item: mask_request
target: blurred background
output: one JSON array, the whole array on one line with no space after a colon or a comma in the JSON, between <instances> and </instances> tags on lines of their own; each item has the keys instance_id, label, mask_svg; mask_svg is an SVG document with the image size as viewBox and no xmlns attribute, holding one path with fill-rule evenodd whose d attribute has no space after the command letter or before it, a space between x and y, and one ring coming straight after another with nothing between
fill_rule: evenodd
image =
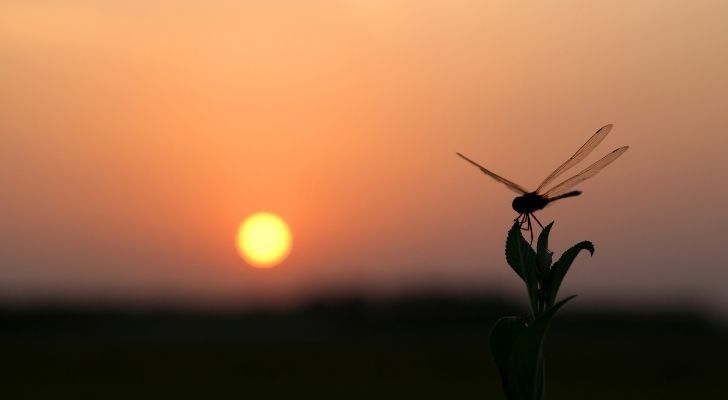
<instances>
[{"instance_id":1,"label":"blurred background","mask_svg":"<svg viewBox=\"0 0 728 400\"><path fill-rule=\"evenodd\" d=\"M503 399L498 373L488 347L488 332L496 319L505 315L524 315L527 308L495 298L443 295L410 297L391 301L366 301L356 297L314 302L288 312L226 312L186 313L157 310L61 309L5 310L0 314L0 353L2 357L3 395L7 398L98 398L115 399L144 398L223 399L256 396L267 398L315 397L325 399L418 398ZM728 393L724 381L728 352L725 327L689 310L645 314L625 309L562 313L553 323L545 344L547 399L646 399L725 398Z\"/></svg>"},{"instance_id":2,"label":"blurred background","mask_svg":"<svg viewBox=\"0 0 728 400\"><path fill-rule=\"evenodd\" d=\"M33 1L7 0L0 3L0 330L6 388L15 398L78 397L143 397L263 394L273 398L314 392L322 397L481 397L498 394L497 377L487 346L487 332L497 316L525 313L525 291L502 257L505 235L515 216L510 206L513 194L454 156L457 150L531 190L601 126L612 122L616 128L585 164L624 144L631 150L597 177L579 186L584 194L548 208L538 215L545 223L556 219L551 246L558 255L569 245L588 238L596 244L596 255L579 257L561 292L580 295L558 319L547 341L549 397L566 399L592 396L650 398L718 397L728 318L728 256L722 250L728 225L726 171L728 84L728 3L716 0L517 3L479 0L197 1ZM259 269L246 265L236 250L235 232L246 215L263 210L277 213L290 225L294 241L290 256L275 268Z\"/></svg>"}]
</instances>

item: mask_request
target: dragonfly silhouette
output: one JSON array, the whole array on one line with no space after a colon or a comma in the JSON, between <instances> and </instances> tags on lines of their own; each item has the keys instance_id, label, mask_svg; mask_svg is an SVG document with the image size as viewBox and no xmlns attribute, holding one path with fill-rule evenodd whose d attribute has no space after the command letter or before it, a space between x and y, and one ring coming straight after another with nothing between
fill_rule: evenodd
<instances>
[{"instance_id":1,"label":"dragonfly silhouette","mask_svg":"<svg viewBox=\"0 0 728 400\"><path fill-rule=\"evenodd\" d=\"M556 200L581 195L581 191L569 191L576 185L592 177L627 151L628 146L618 148L592 164L577 174L544 192L547 185L588 156L607 135L612 130L612 123L601 128L572 156L547 176L535 191L529 191L517 184L496 174L460 153L456 155L477 167L484 173L520 195L512 201L512 208L519 214L516 219L523 230L529 231L533 242L533 233L531 221L531 217L543 228L542 224L536 217L534 212L542 209Z\"/></svg>"}]
</instances>

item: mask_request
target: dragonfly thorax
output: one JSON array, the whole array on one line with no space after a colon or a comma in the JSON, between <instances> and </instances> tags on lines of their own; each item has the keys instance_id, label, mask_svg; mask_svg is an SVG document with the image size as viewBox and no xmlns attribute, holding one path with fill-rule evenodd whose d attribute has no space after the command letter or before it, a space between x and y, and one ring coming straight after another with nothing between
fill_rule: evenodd
<instances>
[{"instance_id":1,"label":"dragonfly thorax","mask_svg":"<svg viewBox=\"0 0 728 400\"><path fill-rule=\"evenodd\" d=\"M532 213L538 210L542 209L548 204L548 200L544 197L534 192L531 192L515 198L512 203L512 207L517 213L522 214Z\"/></svg>"}]
</instances>

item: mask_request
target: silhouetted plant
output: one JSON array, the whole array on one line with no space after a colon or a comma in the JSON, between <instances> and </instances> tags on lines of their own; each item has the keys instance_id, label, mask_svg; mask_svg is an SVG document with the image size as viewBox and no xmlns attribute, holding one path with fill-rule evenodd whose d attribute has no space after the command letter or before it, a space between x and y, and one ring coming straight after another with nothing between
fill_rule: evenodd
<instances>
[{"instance_id":1,"label":"silhouetted plant","mask_svg":"<svg viewBox=\"0 0 728 400\"><path fill-rule=\"evenodd\" d=\"M522 235L520 224L517 220L508 233L506 244L506 259L509 265L524 282L526 286L531 310L531 315L526 318L512 316L499 319L490 334L490 346L499 369L504 390L509 400L542 400L544 396L545 381L544 360L542 350L543 341L551 320L557 311L565 304L576 296L572 295L556 302L558 291L565 276L576 257L583 250L588 250L593 256L594 246L590 241L583 241L566 250L556 262L552 264L552 253L548 248L548 239L553 222L547 225L539 235L535 251Z\"/></svg>"}]
</instances>

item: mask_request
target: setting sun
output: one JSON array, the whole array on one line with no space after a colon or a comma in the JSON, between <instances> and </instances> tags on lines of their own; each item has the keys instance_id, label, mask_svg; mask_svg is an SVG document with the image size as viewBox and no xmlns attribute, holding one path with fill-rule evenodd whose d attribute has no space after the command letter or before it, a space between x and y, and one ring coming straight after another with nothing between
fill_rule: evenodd
<instances>
[{"instance_id":1,"label":"setting sun","mask_svg":"<svg viewBox=\"0 0 728 400\"><path fill-rule=\"evenodd\" d=\"M291 246L291 235L289 227L283 219L276 214L265 212L259 212L249 216L243 221L238 230L236 241L238 250L247 263L254 267L263 268L267 268L272 267L280 263L289 254Z\"/></svg>"}]
</instances>

